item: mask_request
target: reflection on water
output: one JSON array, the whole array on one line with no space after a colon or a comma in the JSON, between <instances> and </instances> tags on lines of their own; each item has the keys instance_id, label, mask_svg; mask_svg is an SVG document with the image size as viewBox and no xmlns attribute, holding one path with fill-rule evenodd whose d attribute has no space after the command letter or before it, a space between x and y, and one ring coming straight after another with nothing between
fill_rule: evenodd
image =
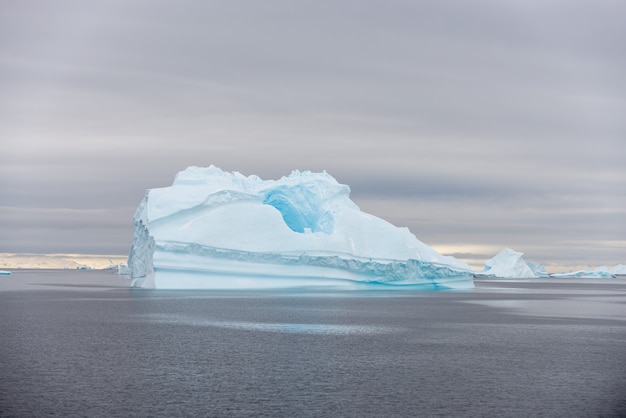
<instances>
[{"instance_id":1,"label":"reflection on water","mask_svg":"<svg viewBox=\"0 0 626 418\"><path fill-rule=\"evenodd\" d=\"M158 314L140 315L140 317L152 322L178 325L215 327L229 329L248 331L255 331L285 333L315 334L334 335L354 335L377 334L401 332L403 328L393 327L386 327L355 325L331 324L309 323L273 323L257 322L235 321L220 321L212 320L196 317L185 317L178 315Z\"/></svg>"},{"instance_id":2,"label":"reflection on water","mask_svg":"<svg viewBox=\"0 0 626 418\"><path fill-rule=\"evenodd\" d=\"M606 319L611 320L626 321L626 302L625 298L610 298L606 297L598 298L588 297L590 298L576 298L545 300L526 300L522 299L510 300L505 299L501 300L477 300L467 301L465 303L478 304L495 308L501 308L509 310L513 313L521 315L562 318L569 318Z\"/></svg>"},{"instance_id":3,"label":"reflection on water","mask_svg":"<svg viewBox=\"0 0 626 418\"><path fill-rule=\"evenodd\" d=\"M506 313L527 316L554 318L602 319L609 320L626 321L626 280L622 277L611 279L538 279L516 280L505 279L493 280L477 280L477 291L474 298L468 298L462 302L466 303L480 305L504 310Z\"/></svg>"}]
</instances>

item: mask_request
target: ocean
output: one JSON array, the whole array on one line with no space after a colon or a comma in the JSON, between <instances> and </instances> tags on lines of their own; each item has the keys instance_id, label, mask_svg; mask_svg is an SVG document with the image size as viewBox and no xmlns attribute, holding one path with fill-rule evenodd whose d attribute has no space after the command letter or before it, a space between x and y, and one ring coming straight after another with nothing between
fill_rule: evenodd
<instances>
[{"instance_id":1,"label":"ocean","mask_svg":"<svg viewBox=\"0 0 626 418\"><path fill-rule=\"evenodd\" d=\"M91 417L165 416L250 417L332 417L539 416L559 417L626 416L626 278L585 280L476 280L475 291L353 290L314 289L217 291L168 291L129 289L129 280L108 271L18 271L0 278L0 417L82 416Z\"/></svg>"}]
</instances>

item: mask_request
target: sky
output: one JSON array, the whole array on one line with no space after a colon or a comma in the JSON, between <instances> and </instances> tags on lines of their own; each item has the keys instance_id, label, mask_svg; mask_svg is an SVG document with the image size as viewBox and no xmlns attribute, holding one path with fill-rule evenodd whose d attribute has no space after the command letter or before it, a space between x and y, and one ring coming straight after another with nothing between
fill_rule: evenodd
<instances>
[{"instance_id":1,"label":"sky","mask_svg":"<svg viewBox=\"0 0 626 418\"><path fill-rule=\"evenodd\" d=\"M603 0L438 1L362 0L170 1L108 0L104 2L0 0L0 252L24 253L128 254L132 240L132 216L147 189L170 185L176 173L186 167L215 165L223 169L274 179L298 170L326 171L351 188L352 198L363 210L410 229L421 240L444 253L479 264L506 246L525 253L525 259L545 264L550 271L626 263L626 43L626 2Z\"/></svg>"}]
</instances>

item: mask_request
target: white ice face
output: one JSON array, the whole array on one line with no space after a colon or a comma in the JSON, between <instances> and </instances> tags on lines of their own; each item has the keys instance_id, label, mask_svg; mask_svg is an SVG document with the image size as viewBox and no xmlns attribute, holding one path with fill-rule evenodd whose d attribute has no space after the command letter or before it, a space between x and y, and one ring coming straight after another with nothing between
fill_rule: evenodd
<instances>
[{"instance_id":1,"label":"white ice face","mask_svg":"<svg viewBox=\"0 0 626 418\"><path fill-rule=\"evenodd\" d=\"M526 278L549 277L543 266L537 263L527 262L523 259L523 253L512 250L513 249L505 248L502 251L492 258L485 261L485 269L475 274L479 277L517 278Z\"/></svg>"},{"instance_id":2,"label":"white ice face","mask_svg":"<svg viewBox=\"0 0 626 418\"><path fill-rule=\"evenodd\" d=\"M293 171L290 176L266 181L257 177L225 172L212 166L207 168L191 167L178 173L172 186L148 190L134 217L135 233L129 263L136 286L163 288L215 288L285 286L322 283L377 283L439 287L473 287L469 266L451 257L442 256L419 240L406 228L399 228L379 218L360 211L350 199L348 186L339 184L330 174Z\"/></svg>"}]
</instances>

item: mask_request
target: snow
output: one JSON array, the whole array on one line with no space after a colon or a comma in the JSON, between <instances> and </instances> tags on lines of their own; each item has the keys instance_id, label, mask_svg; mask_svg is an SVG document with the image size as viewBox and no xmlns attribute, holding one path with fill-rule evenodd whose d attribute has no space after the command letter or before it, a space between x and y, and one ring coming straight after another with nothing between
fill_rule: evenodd
<instances>
[{"instance_id":1,"label":"snow","mask_svg":"<svg viewBox=\"0 0 626 418\"><path fill-rule=\"evenodd\" d=\"M549 277L544 267L540 264L532 262L526 262L523 258L523 253L515 251L509 248L504 248L502 251L492 258L485 261L485 266L483 270L475 274L476 277L518 278L528 278Z\"/></svg>"},{"instance_id":2,"label":"snow","mask_svg":"<svg viewBox=\"0 0 626 418\"><path fill-rule=\"evenodd\" d=\"M443 256L419 240L406 228L399 228L380 218L363 212L349 198L350 190L347 185L339 184L330 174L295 171L279 180L263 180L257 176L245 176L236 172L225 172L215 166L205 167L190 167L177 174L171 187L148 189L134 216L134 237L128 264L134 286L149 288L252 288L321 285L351 285L360 284L411 285L429 288L473 288L472 274L468 265L452 257Z\"/></svg>"}]
</instances>

